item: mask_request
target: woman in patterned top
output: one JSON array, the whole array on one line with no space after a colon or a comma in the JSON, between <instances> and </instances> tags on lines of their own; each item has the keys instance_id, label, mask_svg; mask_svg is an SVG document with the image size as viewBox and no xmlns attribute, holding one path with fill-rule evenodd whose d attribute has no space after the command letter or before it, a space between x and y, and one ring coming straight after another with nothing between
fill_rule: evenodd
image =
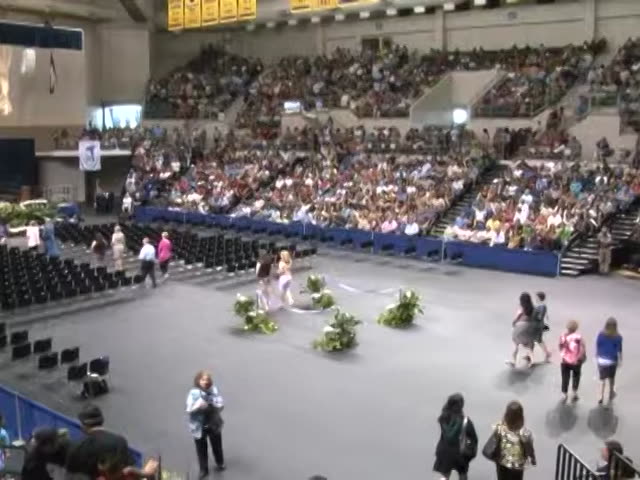
<instances>
[{"instance_id":1,"label":"woman in patterned top","mask_svg":"<svg viewBox=\"0 0 640 480\"><path fill-rule=\"evenodd\" d=\"M502 421L493 428L499 444L499 452L498 459L496 463L497 471L497 480L522 480L525 466L528 460L533 466L537 465L533 443L533 437L531 431L524 427L524 417L522 405L517 401L513 401L508 404Z\"/></svg>"}]
</instances>

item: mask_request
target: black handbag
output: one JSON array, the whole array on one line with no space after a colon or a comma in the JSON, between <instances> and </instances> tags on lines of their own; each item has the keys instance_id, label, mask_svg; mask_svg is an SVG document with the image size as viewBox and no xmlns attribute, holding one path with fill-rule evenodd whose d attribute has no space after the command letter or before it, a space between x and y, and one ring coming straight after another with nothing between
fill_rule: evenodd
<instances>
[{"instance_id":1,"label":"black handbag","mask_svg":"<svg viewBox=\"0 0 640 480\"><path fill-rule=\"evenodd\" d=\"M467 431L468 417L464 417L462 428L460 436L460 453L463 458L470 460L474 459L477 455L477 443L467 435Z\"/></svg>"},{"instance_id":2,"label":"black handbag","mask_svg":"<svg viewBox=\"0 0 640 480\"><path fill-rule=\"evenodd\" d=\"M499 458L500 454L500 436L496 427L488 439L484 446L482 450L482 455L489 460L493 462L497 462Z\"/></svg>"}]
</instances>

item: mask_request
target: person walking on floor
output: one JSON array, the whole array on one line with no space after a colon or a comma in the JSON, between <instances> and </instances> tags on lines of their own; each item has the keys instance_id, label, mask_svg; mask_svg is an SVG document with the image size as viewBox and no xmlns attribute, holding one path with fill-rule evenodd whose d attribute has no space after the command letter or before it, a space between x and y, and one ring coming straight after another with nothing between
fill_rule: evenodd
<instances>
[{"instance_id":1,"label":"person walking on floor","mask_svg":"<svg viewBox=\"0 0 640 480\"><path fill-rule=\"evenodd\" d=\"M470 462L476 457L478 440L473 423L464 413L464 399L461 394L457 393L449 396L438 419L441 432L436 448L434 465L433 470L441 475L441 480L448 480L454 469L461 480L466 480Z\"/></svg>"},{"instance_id":2,"label":"person walking on floor","mask_svg":"<svg viewBox=\"0 0 640 480\"><path fill-rule=\"evenodd\" d=\"M545 362L549 362L551 357L551 352L544 342L544 332L549 328L547 323L548 319L548 311L546 303L546 294L543 292L537 292L536 295L537 304L534 308L534 312L533 317L535 325L535 331L534 345L539 345L542 349L545 355Z\"/></svg>"},{"instance_id":3,"label":"person walking on floor","mask_svg":"<svg viewBox=\"0 0 640 480\"><path fill-rule=\"evenodd\" d=\"M36 221L31 221L26 228L25 232L27 241L27 245L28 249L37 252L39 248L41 242L40 235L40 229Z\"/></svg>"},{"instance_id":4,"label":"person walking on floor","mask_svg":"<svg viewBox=\"0 0 640 480\"><path fill-rule=\"evenodd\" d=\"M285 303L291 306L294 302L291 292L291 288L292 276L291 272L292 266L292 261L290 253L286 250L282 250L280 253L280 260L278 266L279 281L278 281L281 297L281 301L284 306Z\"/></svg>"},{"instance_id":5,"label":"person walking on floor","mask_svg":"<svg viewBox=\"0 0 640 480\"><path fill-rule=\"evenodd\" d=\"M483 450L484 455L491 458L496 464L497 480L522 480L524 476L524 469L528 462L535 467L536 461L532 432L525 427L523 408L519 401L511 401L506 408L502 421L495 425L489 443L496 447L491 452L487 452L487 444Z\"/></svg>"},{"instance_id":6,"label":"person walking on floor","mask_svg":"<svg viewBox=\"0 0 640 480\"><path fill-rule=\"evenodd\" d=\"M120 272L124 272L124 255L126 247L126 241L124 233L121 231L121 227L117 224L114 229L114 234L113 232L111 242L114 265L115 271Z\"/></svg>"},{"instance_id":7,"label":"person walking on floor","mask_svg":"<svg viewBox=\"0 0 640 480\"><path fill-rule=\"evenodd\" d=\"M214 384L210 372L200 371L195 375L193 387L188 393L186 403L186 410L188 418L190 432L194 439L200 472L199 479L207 478L209 472L207 441L211 446L217 470L221 471L226 468L223 451L222 440L222 428L224 423L220 414L224 406L223 398Z\"/></svg>"},{"instance_id":8,"label":"person walking on floor","mask_svg":"<svg viewBox=\"0 0 640 480\"><path fill-rule=\"evenodd\" d=\"M107 243L101 233L97 233L90 247L91 252L93 252L97 266L104 266L105 262L105 258L107 247Z\"/></svg>"},{"instance_id":9,"label":"person walking on floor","mask_svg":"<svg viewBox=\"0 0 640 480\"><path fill-rule=\"evenodd\" d=\"M537 333L533 320L534 310L533 302L529 293L523 292L519 297L520 308L515 319L513 320L512 325L513 329L512 333L512 337L515 347L512 355L512 359L506 362L511 366L516 367L518 354L520 347L524 347L526 351L524 358L527 367L532 366L532 352Z\"/></svg>"},{"instance_id":10,"label":"person walking on floor","mask_svg":"<svg viewBox=\"0 0 640 480\"><path fill-rule=\"evenodd\" d=\"M256 276L258 281L257 298L257 307L265 311L268 311L270 305L271 287L270 288L271 280L271 268L274 261L273 256L264 250L260 255L260 256L256 264Z\"/></svg>"},{"instance_id":11,"label":"person walking on floor","mask_svg":"<svg viewBox=\"0 0 640 480\"><path fill-rule=\"evenodd\" d=\"M42 231L42 239L44 243L45 255L51 258L56 258L60 256L60 250L57 241L55 237L55 228L51 220L47 220L44 225Z\"/></svg>"},{"instance_id":12,"label":"person walking on floor","mask_svg":"<svg viewBox=\"0 0 640 480\"><path fill-rule=\"evenodd\" d=\"M139 254L139 259L141 262L141 272L144 283L148 275L151 279L153 288L156 288L155 268L156 256L156 252L154 246L150 242L149 238L146 236L143 240L143 245Z\"/></svg>"},{"instance_id":13,"label":"person walking on floor","mask_svg":"<svg viewBox=\"0 0 640 480\"><path fill-rule=\"evenodd\" d=\"M172 243L169 237L168 232L162 232L162 237L158 245L158 259L160 270L164 279L168 278L168 270L170 261L172 257Z\"/></svg>"},{"instance_id":14,"label":"person walking on floor","mask_svg":"<svg viewBox=\"0 0 640 480\"><path fill-rule=\"evenodd\" d=\"M607 227L603 227L601 231L598 235L599 249L599 272L602 274L608 274L610 270L611 256L612 258L613 239L611 233Z\"/></svg>"},{"instance_id":15,"label":"person walking on floor","mask_svg":"<svg viewBox=\"0 0 640 480\"><path fill-rule=\"evenodd\" d=\"M600 395L598 403L602 405L604 401L605 389L607 382L609 385L609 403L616 397L615 385L615 381L617 370L621 365L622 361L622 345L623 337L619 334L616 318L610 317L606 322L603 330L598 334L596 344L596 359L598 367L601 384L600 389Z\"/></svg>"},{"instance_id":16,"label":"person walking on floor","mask_svg":"<svg viewBox=\"0 0 640 480\"><path fill-rule=\"evenodd\" d=\"M574 320L570 320L567 325L566 332L560 338L559 343L559 347L561 359L561 389L564 401L568 401L568 391L570 379L572 386L572 401L576 401L579 399L578 392L581 376L582 365L586 359L586 347L583 338L577 331L579 326L578 322Z\"/></svg>"}]
</instances>

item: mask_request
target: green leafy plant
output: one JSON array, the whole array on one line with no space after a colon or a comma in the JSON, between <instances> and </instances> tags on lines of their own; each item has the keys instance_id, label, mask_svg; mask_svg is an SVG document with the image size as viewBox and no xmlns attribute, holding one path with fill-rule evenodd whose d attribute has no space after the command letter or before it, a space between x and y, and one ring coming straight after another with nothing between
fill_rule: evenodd
<instances>
[{"instance_id":1,"label":"green leafy plant","mask_svg":"<svg viewBox=\"0 0 640 480\"><path fill-rule=\"evenodd\" d=\"M417 315L423 313L419 295L413 290L401 291L399 293L398 302L387 307L378 318L378 323L391 327L398 328L405 328L411 325L414 321Z\"/></svg>"},{"instance_id":2,"label":"green leafy plant","mask_svg":"<svg viewBox=\"0 0 640 480\"><path fill-rule=\"evenodd\" d=\"M341 351L353 348L357 345L356 336L356 328L361 322L349 313L343 312L338 309L335 314L333 319L327 323L323 331L322 337L313 342L314 348L329 352Z\"/></svg>"},{"instance_id":3,"label":"green leafy plant","mask_svg":"<svg viewBox=\"0 0 640 480\"><path fill-rule=\"evenodd\" d=\"M331 290L325 289L320 292L316 293L312 293L311 298L314 307L324 310L331 308L335 305L335 298L334 300Z\"/></svg>"},{"instance_id":4,"label":"green leafy plant","mask_svg":"<svg viewBox=\"0 0 640 480\"><path fill-rule=\"evenodd\" d=\"M306 285L306 290L311 293L319 293L324 290L326 286L326 282L323 276L317 275L311 275L307 278Z\"/></svg>"},{"instance_id":5,"label":"green leafy plant","mask_svg":"<svg viewBox=\"0 0 640 480\"><path fill-rule=\"evenodd\" d=\"M277 324L271 319L269 317L265 311L257 308L255 299L239 294L238 294L233 308L236 315L240 316L244 321L243 330L248 331L256 331L268 334L274 333L278 328Z\"/></svg>"},{"instance_id":6,"label":"green leafy plant","mask_svg":"<svg viewBox=\"0 0 640 480\"><path fill-rule=\"evenodd\" d=\"M44 201L33 201L21 204L5 202L0 202L0 219L7 223L10 228L17 228L25 226L32 221L36 221L40 224L44 223L46 219L50 219L56 217L56 208Z\"/></svg>"}]
</instances>

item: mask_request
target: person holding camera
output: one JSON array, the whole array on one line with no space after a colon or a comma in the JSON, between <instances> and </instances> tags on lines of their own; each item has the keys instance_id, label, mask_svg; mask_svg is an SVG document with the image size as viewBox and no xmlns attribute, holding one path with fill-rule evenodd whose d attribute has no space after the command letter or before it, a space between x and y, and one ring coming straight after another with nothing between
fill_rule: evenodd
<instances>
[{"instance_id":1,"label":"person holding camera","mask_svg":"<svg viewBox=\"0 0 640 480\"><path fill-rule=\"evenodd\" d=\"M186 411L188 415L190 433L193 436L200 470L200 479L206 478L209 473L207 439L210 444L214 457L217 470L221 471L226 468L223 451L221 434L223 425L223 421L220 414L224 405L223 399L213 382L211 374L206 371L199 371L194 378L193 388L188 392L186 403Z\"/></svg>"}]
</instances>

